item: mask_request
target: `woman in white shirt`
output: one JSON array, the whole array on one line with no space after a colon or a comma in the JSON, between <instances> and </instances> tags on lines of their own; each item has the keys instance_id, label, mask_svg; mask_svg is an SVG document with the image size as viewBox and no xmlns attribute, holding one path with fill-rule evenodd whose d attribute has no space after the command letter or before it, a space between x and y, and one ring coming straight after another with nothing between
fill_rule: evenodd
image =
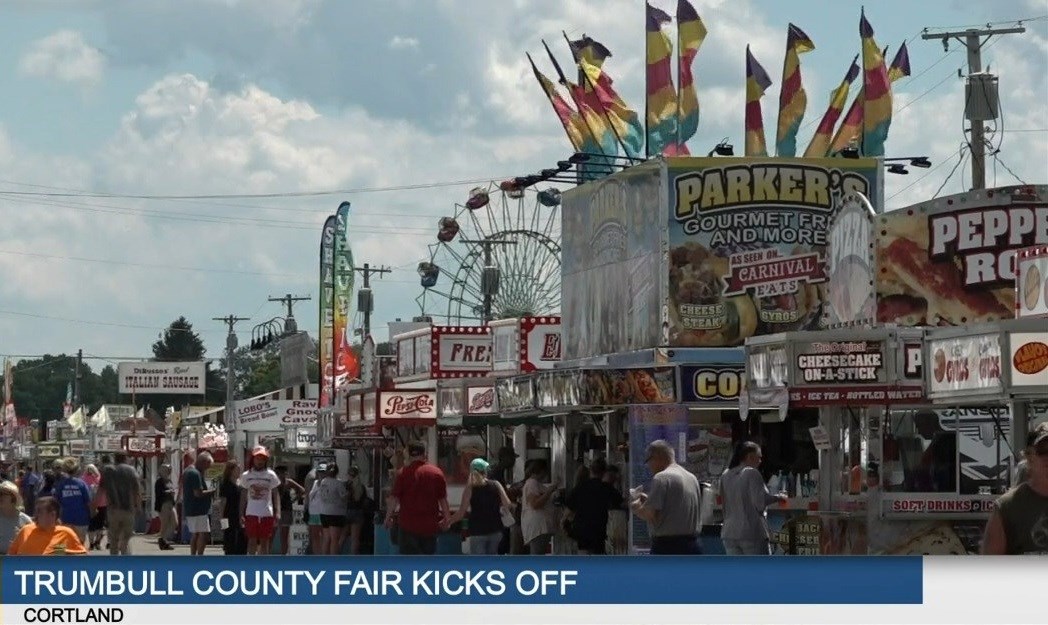
<instances>
[{"instance_id":1,"label":"woman in white shirt","mask_svg":"<svg viewBox=\"0 0 1048 625\"><path fill-rule=\"evenodd\" d=\"M552 500L559 488L559 483L555 481L549 484L543 482L549 477L548 464L543 460L534 460L528 470L523 490L523 503L521 515L521 529L524 542L531 555L546 555L549 551L552 537L555 531Z\"/></svg>"},{"instance_id":2,"label":"woman in white shirt","mask_svg":"<svg viewBox=\"0 0 1048 625\"><path fill-rule=\"evenodd\" d=\"M337 478L338 470L337 464L320 465L317 470L317 478L310 493L310 513L320 515L321 525L320 544L315 552L319 555L338 555L341 551L343 529L346 523L346 511L348 495L346 485Z\"/></svg>"}]
</instances>

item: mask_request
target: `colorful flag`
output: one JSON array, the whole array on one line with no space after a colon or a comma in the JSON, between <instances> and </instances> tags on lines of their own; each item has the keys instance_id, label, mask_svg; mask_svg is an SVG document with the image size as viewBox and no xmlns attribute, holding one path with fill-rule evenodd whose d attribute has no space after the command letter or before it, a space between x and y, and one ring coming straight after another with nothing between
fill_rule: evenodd
<instances>
[{"instance_id":1,"label":"colorful flag","mask_svg":"<svg viewBox=\"0 0 1048 625\"><path fill-rule=\"evenodd\" d=\"M67 390L65 400L63 406L63 418L68 418L71 414L73 410L73 394L72 383L67 383Z\"/></svg>"},{"instance_id":2,"label":"colorful flag","mask_svg":"<svg viewBox=\"0 0 1048 625\"><path fill-rule=\"evenodd\" d=\"M767 156L767 152L760 100L772 82L766 71L759 63L752 54L748 45L746 51L746 72L747 78L746 87L745 128L745 156Z\"/></svg>"},{"instance_id":3,"label":"colorful flag","mask_svg":"<svg viewBox=\"0 0 1048 625\"><path fill-rule=\"evenodd\" d=\"M580 86L569 81L546 43L542 42L557 73L560 83L566 87L577 109L585 131L583 152L592 155L601 155L601 157L592 156L585 166L579 169L584 180L592 180L612 173L611 163L605 157L618 155L618 142L613 130L609 127L604 118L587 100L585 90Z\"/></svg>"},{"instance_id":4,"label":"colorful flag","mask_svg":"<svg viewBox=\"0 0 1048 625\"><path fill-rule=\"evenodd\" d=\"M555 84L547 77L539 71L532 58L526 54L536 79L542 88L559 119L566 133L573 148L576 152L583 151L584 137L584 128L578 114L559 92Z\"/></svg>"},{"instance_id":5,"label":"colorful flag","mask_svg":"<svg viewBox=\"0 0 1048 625\"><path fill-rule=\"evenodd\" d=\"M569 42L580 73L580 84L584 87L588 104L603 114L616 136L617 142L621 142L628 157L640 158L644 145L644 133L643 126L636 111L632 110L628 106L614 89L612 79L603 69L604 60L612 55L604 45L588 37L579 41Z\"/></svg>"},{"instance_id":6,"label":"colorful flag","mask_svg":"<svg viewBox=\"0 0 1048 625\"><path fill-rule=\"evenodd\" d=\"M882 156L891 121L892 109L892 100L891 87L885 57L875 42L873 28L866 19L863 9L860 21L860 35L862 39L863 74L863 129L861 147L863 156Z\"/></svg>"},{"instance_id":7,"label":"colorful flag","mask_svg":"<svg viewBox=\"0 0 1048 625\"><path fill-rule=\"evenodd\" d=\"M904 77L910 76L911 72L908 50L905 41L900 47L894 58L888 71L889 82L893 83Z\"/></svg>"},{"instance_id":8,"label":"colorful flag","mask_svg":"<svg viewBox=\"0 0 1048 625\"><path fill-rule=\"evenodd\" d=\"M352 252L348 237L348 219L351 206L349 202L342 202L336 212L334 251L334 274L335 284L334 297L335 303L333 328L334 332L333 353L335 384L336 389L351 380L359 379L359 361L352 347L352 330L349 324L355 272Z\"/></svg>"},{"instance_id":9,"label":"colorful flag","mask_svg":"<svg viewBox=\"0 0 1048 625\"><path fill-rule=\"evenodd\" d=\"M864 148L860 143L863 130L863 118L865 89L862 89L853 101L829 147L828 154L836 154L849 147ZM904 42L897 53L888 72L888 76L891 83L911 74L907 47ZM881 53L882 57L886 55L887 47Z\"/></svg>"},{"instance_id":10,"label":"colorful flag","mask_svg":"<svg viewBox=\"0 0 1048 625\"><path fill-rule=\"evenodd\" d=\"M806 109L807 101L806 93L803 87L800 66L800 55L815 49L814 43L800 28L791 23L788 27L787 43L779 101L779 111L776 140L776 152L778 156L792 157L796 155L796 137Z\"/></svg>"},{"instance_id":11,"label":"colorful flag","mask_svg":"<svg viewBox=\"0 0 1048 625\"><path fill-rule=\"evenodd\" d=\"M334 295L335 288L334 275L334 250L336 219L335 215L330 215L324 223L320 247L320 272L319 333L319 399L318 406L322 408L331 406L333 402L333 378L334 367L332 351L333 347Z\"/></svg>"},{"instance_id":12,"label":"colorful flag","mask_svg":"<svg viewBox=\"0 0 1048 625\"><path fill-rule=\"evenodd\" d=\"M836 124L842 113L847 102L851 84L859 74L858 55L856 55L840 85L832 92L829 105L817 128L812 140L804 154L804 158L820 158L828 155L830 144Z\"/></svg>"},{"instance_id":13,"label":"colorful flag","mask_svg":"<svg viewBox=\"0 0 1048 625\"><path fill-rule=\"evenodd\" d=\"M695 135L699 123L700 111L693 71L694 60L707 34L707 29L691 3L686 0L678 0L676 15L678 27L677 31L678 41L678 123L676 139L679 153L687 154L685 143Z\"/></svg>"},{"instance_id":14,"label":"colorful flag","mask_svg":"<svg viewBox=\"0 0 1048 625\"><path fill-rule=\"evenodd\" d=\"M663 26L671 21L670 16L663 11L646 4L646 42L647 146L646 151L649 156L675 152L677 132L677 96L673 85L671 65L672 45L668 35L663 31Z\"/></svg>"},{"instance_id":15,"label":"colorful flag","mask_svg":"<svg viewBox=\"0 0 1048 625\"><path fill-rule=\"evenodd\" d=\"M588 63L601 69L606 59L611 57L612 54L609 49L599 42L584 34L582 38L569 42L575 59L585 59ZM582 82L583 78L580 71L579 82Z\"/></svg>"}]
</instances>

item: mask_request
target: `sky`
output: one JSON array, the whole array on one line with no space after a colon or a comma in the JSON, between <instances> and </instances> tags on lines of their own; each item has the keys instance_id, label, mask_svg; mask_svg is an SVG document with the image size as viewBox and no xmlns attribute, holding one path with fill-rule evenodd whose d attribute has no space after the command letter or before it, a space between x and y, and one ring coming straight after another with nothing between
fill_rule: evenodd
<instances>
[{"instance_id":1,"label":"sky","mask_svg":"<svg viewBox=\"0 0 1048 625\"><path fill-rule=\"evenodd\" d=\"M316 334L317 252L322 222L343 200L353 202L349 234L357 264L387 265L395 271L375 281L374 335L382 341L387 321L419 315L417 262L428 257L436 225L478 182L532 173L572 152L526 62L527 51L552 75L540 43L545 38L564 64L570 59L561 34L594 36L614 52L605 67L627 102L642 111L644 3L637 0L383 0L0 0L0 354L20 356L85 350L96 369L108 361L147 356L160 330L181 314L195 324L213 358L223 353L225 326L212 317L251 317L237 327L243 345L252 325L283 313L268 296L313 296L294 308L301 328ZM984 63L999 76L1003 116L991 140L1001 151L988 167L988 185L1048 181L1048 1L883 0L866 6L880 46L909 43L913 76L896 83L894 120L887 145L888 156L928 155L934 168L885 179L889 210L967 188L971 176L957 165L962 137L963 82L956 73L966 62L961 46L921 40L920 30L1028 20L1026 33L993 39L984 51ZM741 149L745 46L749 44L774 81L763 103L770 145L788 22L801 26L817 46L801 60L809 105L798 143L803 147L858 46L859 1L694 0L710 32L694 64L702 117L691 151L704 154L725 136ZM653 0L672 14L675 1Z\"/></svg>"}]
</instances>

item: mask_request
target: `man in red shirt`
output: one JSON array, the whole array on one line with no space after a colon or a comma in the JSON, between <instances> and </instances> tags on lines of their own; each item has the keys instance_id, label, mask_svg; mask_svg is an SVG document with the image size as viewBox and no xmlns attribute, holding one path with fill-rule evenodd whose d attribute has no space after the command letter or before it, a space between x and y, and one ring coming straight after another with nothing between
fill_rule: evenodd
<instances>
[{"instance_id":1,"label":"man in red shirt","mask_svg":"<svg viewBox=\"0 0 1048 625\"><path fill-rule=\"evenodd\" d=\"M443 521L451 517L447 494L446 478L440 468L427 462L425 446L419 442L412 442L407 447L410 463L402 469L396 479L388 502L385 523L387 528L392 527L395 517L399 516L397 523L400 529L399 552L403 555L431 555L436 553L437 536Z\"/></svg>"}]
</instances>

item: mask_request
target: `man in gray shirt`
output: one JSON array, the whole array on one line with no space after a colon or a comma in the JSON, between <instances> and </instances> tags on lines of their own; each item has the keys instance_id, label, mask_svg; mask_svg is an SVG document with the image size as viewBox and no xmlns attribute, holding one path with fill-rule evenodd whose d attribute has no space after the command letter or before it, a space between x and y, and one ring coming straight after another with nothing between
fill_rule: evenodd
<instances>
[{"instance_id":1,"label":"man in gray shirt","mask_svg":"<svg viewBox=\"0 0 1048 625\"><path fill-rule=\"evenodd\" d=\"M130 540L133 534L135 517L142 506L142 491L137 472L127 462L127 456L123 453L115 453L116 465L103 471L98 493L104 493L107 500L108 544L111 555L130 555ZM96 495L95 505L99 502L99 495Z\"/></svg>"},{"instance_id":2,"label":"man in gray shirt","mask_svg":"<svg viewBox=\"0 0 1048 625\"><path fill-rule=\"evenodd\" d=\"M656 440L648 446L645 461L653 475L650 494L641 493L630 503L633 513L648 522L652 536L651 545L651 555L690 555L702 553L699 542L701 493L699 482L695 476L675 462L675 451L670 444L662 440Z\"/></svg>"}]
</instances>

